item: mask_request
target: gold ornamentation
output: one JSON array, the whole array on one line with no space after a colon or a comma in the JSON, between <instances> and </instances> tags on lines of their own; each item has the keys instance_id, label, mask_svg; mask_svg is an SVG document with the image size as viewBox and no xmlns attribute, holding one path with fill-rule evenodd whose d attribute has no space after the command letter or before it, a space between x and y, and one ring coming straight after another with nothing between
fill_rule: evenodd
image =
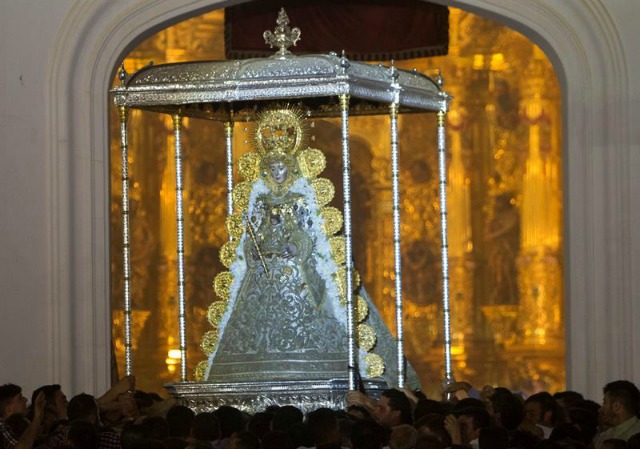
<instances>
[{"instance_id":1,"label":"gold ornamentation","mask_svg":"<svg viewBox=\"0 0 640 449\"><path fill-rule=\"evenodd\" d=\"M329 243L331 250L331 254L336 264L340 265L344 263L346 259L346 252L345 241L344 237L338 236L334 236L329 239Z\"/></svg>"},{"instance_id":2,"label":"gold ornamentation","mask_svg":"<svg viewBox=\"0 0 640 449\"><path fill-rule=\"evenodd\" d=\"M230 288L233 281L233 278L230 272L225 271L220 273L215 277L214 282L214 290L217 296L224 301L228 301L230 293Z\"/></svg>"},{"instance_id":3,"label":"gold ornamentation","mask_svg":"<svg viewBox=\"0 0 640 449\"><path fill-rule=\"evenodd\" d=\"M301 109L291 107L284 107L280 108L263 110L259 115L258 121L255 132L255 143L258 151L263 155L272 152L286 153L295 156L303 143L304 131L303 125L304 121L304 115Z\"/></svg>"},{"instance_id":4,"label":"gold ornamentation","mask_svg":"<svg viewBox=\"0 0 640 449\"><path fill-rule=\"evenodd\" d=\"M355 321L358 323L362 322L366 319L369 312L369 308L367 303L361 296L357 296L356 300L355 317Z\"/></svg>"},{"instance_id":5,"label":"gold ornamentation","mask_svg":"<svg viewBox=\"0 0 640 449\"><path fill-rule=\"evenodd\" d=\"M259 178L260 174L260 162L261 160L260 155L254 152L248 152L243 155L240 159L238 163L238 169L242 177L247 181L251 182L255 182Z\"/></svg>"},{"instance_id":6,"label":"gold ornamentation","mask_svg":"<svg viewBox=\"0 0 640 449\"><path fill-rule=\"evenodd\" d=\"M194 370L194 376L196 381L201 382L199 381L204 381L204 378L208 364L208 360L203 360L199 362Z\"/></svg>"},{"instance_id":7,"label":"gold ornamentation","mask_svg":"<svg viewBox=\"0 0 640 449\"><path fill-rule=\"evenodd\" d=\"M309 179L316 178L326 167L326 158L324 154L321 150L312 148L307 148L298 155L298 162L302 175Z\"/></svg>"},{"instance_id":8,"label":"gold ornamentation","mask_svg":"<svg viewBox=\"0 0 640 449\"><path fill-rule=\"evenodd\" d=\"M218 326L227 308L227 303L224 301L217 301L212 303L209 307L207 311L207 318L210 324L214 327Z\"/></svg>"},{"instance_id":9,"label":"gold ornamentation","mask_svg":"<svg viewBox=\"0 0 640 449\"><path fill-rule=\"evenodd\" d=\"M239 239L244 231L244 220L242 214L234 214L227 217L226 222L226 226L230 239Z\"/></svg>"},{"instance_id":10,"label":"gold ornamentation","mask_svg":"<svg viewBox=\"0 0 640 449\"><path fill-rule=\"evenodd\" d=\"M363 350L367 352L371 351L375 346L377 339L376 333L372 327L368 325L364 324L359 324L357 327L357 338L358 346Z\"/></svg>"},{"instance_id":11,"label":"gold ornamentation","mask_svg":"<svg viewBox=\"0 0 640 449\"><path fill-rule=\"evenodd\" d=\"M340 266L335 274L336 278L336 282L341 295L346 300L346 266ZM356 269L352 269L352 287L354 291L360 284L360 276Z\"/></svg>"},{"instance_id":12,"label":"gold ornamentation","mask_svg":"<svg viewBox=\"0 0 640 449\"><path fill-rule=\"evenodd\" d=\"M327 236L331 236L335 234L342 228L343 220L342 214L337 208L333 207L325 207L320 210L320 215L323 221L322 226L322 230Z\"/></svg>"},{"instance_id":13,"label":"gold ornamentation","mask_svg":"<svg viewBox=\"0 0 640 449\"><path fill-rule=\"evenodd\" d=\"M248 182L242 182L235 187L233 191L233 199L234 203L238 208L240 210L245 210L248 208L252 187L252 183Z\"/></svg>"},{"instance_id":14,"label":"gold ornamentation","mask_svg":"<svg viewBox=\"0 0 640 449\"><path fill-rule=\"evenodd\" d=\"M218 343L219 336L219 332L217 328L205 333L202 339L201 348L206 355L210 355L215 349Z\"/></svg>"},{"instance_id":15,"label":"gold ornamentation","mask_svg":"<svg viewBox=\"0 0 640 449\"><path fill-rule=\"evenodd\" d=\"M370 354L366 354L364 358L366 366L366 373L369 378L376 378L382 376L385 370L384 362L380 356L376 354L368 353Z\"/></svg>"},{"instance_id":16,"label":"gold ornamentation","mask_svg":"<svg viewBox=\"0 0 640 449\"><path fill-rule=\"evenodd\" d=\"M311 184L314 189L318 206L322 207L328 204L333 198L335 193L335 189L332 182L325 178L312 179Z\"/></svg>"},{"instance_id":17,"label":"gold ornamentation","mask_svg":"<svg viewBox=\"0 0 640 449\"><path fill-rule=\"evenodd\" d=\"M219 255L220 260L226 268L230 268L233 263L236 259L237 255L236 254L236 249L238 245L238 240L234 240L227 242L221 247Z\"/></svg>"}]
</instances>

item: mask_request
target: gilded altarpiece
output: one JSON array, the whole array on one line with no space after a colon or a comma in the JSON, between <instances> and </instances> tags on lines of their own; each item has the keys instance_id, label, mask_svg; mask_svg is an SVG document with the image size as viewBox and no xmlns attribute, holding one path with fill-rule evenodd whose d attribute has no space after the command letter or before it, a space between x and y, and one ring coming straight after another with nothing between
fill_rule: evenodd
<instances>
[{"instance_id":1,"label":"gilded altarpiece","mask_svg":"<svg viewBox=\"0 0 640 449\"><path fill-rule=\"evenodd\" d=\"M489 383L529 392L542 389L557 390L564 388L564 337L562 268L561 104L557 79L549 61L538 48L518 33L485 19L451 8L449 56L396 62L401 67L431 73L439 69L446 80L445 88L454 98L448 115L449 253L454 375L479 386ZM175 210L172 127L168 117L134 110L130 117L131 234L134 369L141 390L162 391L162 384L178 380L178 326L175 239ZM443 375L439 216L435 118L427 113L400 117L400 144L403 292L407 356L421 376L424 390L435 396ZM213 299L212 278L223 269L217 253L227 238L224 222L226 206L225 130L218 122L185 120L184 142L187 304L189 372L202 357L198 342L207 329L206 309ZM351 121L354 251L356 266L368 291L393 332L394 326L394 296L389 127L387 118L356 118ZM223 59L223 11L215 11L167 28L138 46L123 62L129 73L149 63ZM120 206L121 198L117 120L114 111L112 132L111 209L111 249L114 352L122 375L123 358ZM318 119L310 125L312 138L327 154L326 174L342 192L339 122ZM233 135L236 160L245 152L252 124L236 122ZM332 205L342 208L338 194Z\"/></svg>"}]
</instances>

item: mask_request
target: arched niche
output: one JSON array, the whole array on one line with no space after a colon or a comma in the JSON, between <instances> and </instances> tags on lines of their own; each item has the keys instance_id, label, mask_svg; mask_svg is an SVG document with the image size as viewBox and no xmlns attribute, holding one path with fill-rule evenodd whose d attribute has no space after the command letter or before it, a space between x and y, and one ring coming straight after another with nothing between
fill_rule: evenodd
<instances>
[{"instance_id":1,"label":"arched niche","mask_svg":"<svg viewBox=\"0 0 640 449\"><path fill-rule=\"evenodd\" d=\"M505 23L525 35L544 50L556 68L563 91L565 218L565 281L568 387L597 398L604 383L615 378L631 378L640 371L639 361L630 360L624 342L632 339L634 326L632 298L632 248L627 237L631 234L630 175L626 168L630 159L626 63L617 31L601 0L585 0L581 2L504 2L497 0L460 0L447 3ZM109 101L107 94L119 60L138 42L162 28L206 11L236 3L231 1L195 0L176 3L162 0L87 3L78 0L73 3L55 41L49 67L45 117L51 175L50 268L53 280L48 305L51 314L52 336L49 364L57 381L70 386L73 391L104 391L110 382L110 310L108 289L109 193L108 129Z\"/></svg>"}]
</instances>

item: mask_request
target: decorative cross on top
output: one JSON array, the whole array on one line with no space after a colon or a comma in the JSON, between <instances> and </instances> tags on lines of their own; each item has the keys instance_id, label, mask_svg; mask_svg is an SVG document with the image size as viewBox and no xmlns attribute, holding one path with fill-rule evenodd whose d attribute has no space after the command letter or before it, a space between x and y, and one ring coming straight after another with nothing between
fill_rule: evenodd
<instances>
[{"instance_id":1,"label":"decorative cross on top","mask_svg":"<svg viewBox=\"0 0 640 449\"><path fill-rule=\"evenodd\" d=\"M278 47L279 49L275 54L283 56L291 53L288 48L295 45L300 39L301 32L299 28L289 28L289 19L283 7L281 9L276 20L277 25L273 32L268 30L263 33L265 41L271 48Z\"/></svg>"}]
</instances>

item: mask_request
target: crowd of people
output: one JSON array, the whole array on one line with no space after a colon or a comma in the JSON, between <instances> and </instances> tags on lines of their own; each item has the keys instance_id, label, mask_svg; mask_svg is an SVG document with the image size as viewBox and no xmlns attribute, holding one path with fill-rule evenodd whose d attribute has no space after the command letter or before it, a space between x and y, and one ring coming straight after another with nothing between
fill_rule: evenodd
<instances>
[{"instance_id":1,"label":"crowd of people","mask_svg":"<svg viewBox=\"0 0 640 449\"><path fill-rule=\"evenodd\" d=\"M357 391L347 393L344 410L318 409L305 414L293 405L274 406L251 415L231 406L223 406L211 412L196 413L187 407L155 394L135 391L135 379L129 375L99 398L83 393L68 400L59 385L47 385L34 390L29 407L19 385L10 384L0 385L0 449L342 449L462 449L640 449L640 392L632 382L621 380L604 385L602 405L584 398L580 393L569 391L555 393L541 392L525 398L506 389L486 386L479 391L465 382L449 383L443 393L444 400L429 399L418 391L386 389L377 400Z\"/></svg>"}]
</instances>

